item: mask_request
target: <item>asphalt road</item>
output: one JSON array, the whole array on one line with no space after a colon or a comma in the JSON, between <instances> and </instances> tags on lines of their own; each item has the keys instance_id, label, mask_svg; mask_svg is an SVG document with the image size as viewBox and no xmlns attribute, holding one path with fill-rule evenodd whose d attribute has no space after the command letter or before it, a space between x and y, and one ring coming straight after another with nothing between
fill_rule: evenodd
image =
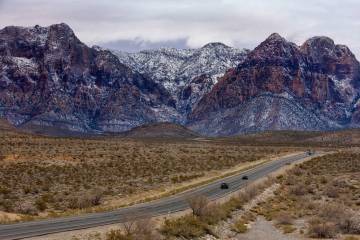
<instances>
[{"instance_id":1,"label":"asphalt road","mask_svg":"<svg viewBox=\"0 0 360 240\"><path fill-rule=\"evenodd\" d=\"M108 212L87 214L79 216L29 222L6 225L0 225L0 240L7 240L22 239L26 238L74 230L83 229L123 222L134 219L140 219L144 217L163 215L187 209L188 208L187 201L188 198L195 195L204 195L213 200L223 197L246 186L250 182L260 179L288 164L296 162L308 157L307 153L302 153L297 155L286 157L264 164L230 177L224 178L186 192L147 203L140 204ZM220 188L220 184L224 182L228 183L229 189L224 190ZM248 180L241 179L244 175L248 176ZM319 155L317 153L312 156Z\"/></svg>"}]
</instances>

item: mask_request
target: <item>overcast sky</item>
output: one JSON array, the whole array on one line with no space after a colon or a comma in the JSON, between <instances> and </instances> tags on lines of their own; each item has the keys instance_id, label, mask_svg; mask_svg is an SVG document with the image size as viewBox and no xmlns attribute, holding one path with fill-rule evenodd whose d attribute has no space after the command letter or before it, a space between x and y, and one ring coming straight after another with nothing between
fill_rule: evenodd
<instances>
[{"instance_id":1,"label":"overcast sky","mask_svg":"<svg viewBox=\"0 0 360 240\"><path fill-rule=\"evenodd\" d=\"M320 35L325 35L333 38L335 42L348 45L356 55L360 57L360 0L303 0L299 1L289 0L148 0L18 0L0 0L0 28L9 25L29 26L38 24L45 26L55 23L65 22L72 27L79 38L84 42L90 45L95 44L127 51L133 51L149 48L157 48L162 46L182 48L191 47L199 47L209 42L222 42L231 46L242 48L253 48L273 32L277 32L289 40L299 44L309 37Z\"/></svg>"}]
</instances>

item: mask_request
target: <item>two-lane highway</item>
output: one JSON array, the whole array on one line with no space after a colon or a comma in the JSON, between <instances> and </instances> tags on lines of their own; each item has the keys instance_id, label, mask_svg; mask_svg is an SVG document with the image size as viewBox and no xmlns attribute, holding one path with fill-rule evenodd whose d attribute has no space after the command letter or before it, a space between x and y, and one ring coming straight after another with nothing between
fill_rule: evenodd
<instances>
[{"instance_id":1,"label":"two-lane highway","mask_svg":"<svg viewBox=\"0 0 360 240\"><path fill-rule=\"evenodd\" d=\"M87 214L73 217L68 217L21 223L6 225L0 225L0 240L12 240L44 235L61 232L82 229L123 222L132 219L139 219L145 216L158 216L188 209L187 199L192 196L199 195L203 195L212 200L218 199L242 188L248 183L262 178L286 165L302 160L308 157L307 152L295 155L281 158L277 160L269 162L251 169L232 176L221 179L195 189L147 203L140 204L108 212ZM223 181L229 184L229 189L220 189L220 185ZM242 180L244 175L248 176L249 180ZM316 156L319 154L314 154L311 156Z\"/></svg>"}]
</instances>

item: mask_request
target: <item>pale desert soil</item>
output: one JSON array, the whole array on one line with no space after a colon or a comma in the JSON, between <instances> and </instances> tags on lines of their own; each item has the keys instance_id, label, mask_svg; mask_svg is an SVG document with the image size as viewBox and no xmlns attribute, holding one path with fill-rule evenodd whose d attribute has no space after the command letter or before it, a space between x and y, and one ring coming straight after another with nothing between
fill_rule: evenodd
<instances>
[{"instance_id":1,"label":"pale desert soil","mask_svg":"<svg viewBox=\"0 0 360 240\"><path fill-rule=\"evenodd\" d=\"M287 235L284 234L274 227L272 223L267 221L263 218L259 217L256 222L251 225L251 228L247 233L239 235L234 239L245 240L265 239L268 240L292 240L299 239L301 238L297 238Z\"/></svg>"}]
</instances>

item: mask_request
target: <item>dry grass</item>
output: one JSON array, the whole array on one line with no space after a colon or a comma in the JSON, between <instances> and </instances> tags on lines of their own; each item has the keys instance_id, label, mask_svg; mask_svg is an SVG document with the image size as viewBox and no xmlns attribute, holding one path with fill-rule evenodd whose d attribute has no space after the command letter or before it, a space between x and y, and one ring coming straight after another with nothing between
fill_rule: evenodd
<instances>
[{"instance_id":1,"label":"dry grass","mask_svg":"<svg viewBox=\"0 0 360 240\"><path fill-rule=\"evenodd\" d=\"M300 165L289 171L283 176L278 178L281 185L274 198L260 205L257 209L258 213L265 216L269 220L275 220L279 227L288 226L292 226L293 219L303 219L307 220L307 233L310 237L321 238L331 238L340 233L345 234L360 234L360 153L347 151L341 152L316 158Z\"/></svg>"},{"instance_id":2,"label":"dry grass","mask_svg":"<svg viewBox=\"0 0 360 240\"><path fill-rule=\"evenodd\" d=\"M117 200L128 199L141 193L164 189L174 185L188 182L206 176L210 173L221 173L236 166L255 162L263 158L291 151L291 149L283 147L261 147L243 146L239 144L222 142L221 143L209 142L170 140L138 140L122 139L113 137L88 139L74 138L55 138L30 135L0 130L0 211L30 215L53 216L69 212L69 210L103 208Z\"/></svg>"}]
</instances>

